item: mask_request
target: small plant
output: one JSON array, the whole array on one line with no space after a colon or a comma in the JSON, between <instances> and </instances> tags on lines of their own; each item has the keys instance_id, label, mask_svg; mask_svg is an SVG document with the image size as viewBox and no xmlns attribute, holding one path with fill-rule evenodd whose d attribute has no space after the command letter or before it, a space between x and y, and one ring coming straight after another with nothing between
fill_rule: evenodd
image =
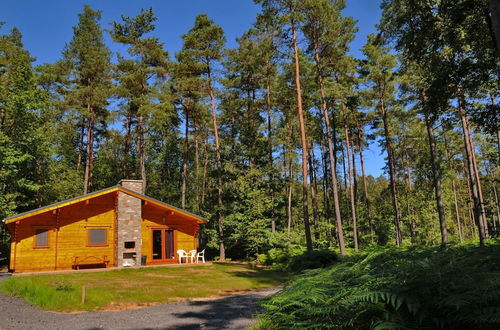
<instances>
[{"instance_id":1,"label":"small plant","mask_svg":"<svg viewBox=\"0 0 500 330\"><path fill-rule=\"evenodd\" d=\"M63 280L56 282L55 286L55 290L58 291L62 291L69 292L74 290L74 288L71 283L68 282L64 280Z\"/></svg>"}]
</instances>

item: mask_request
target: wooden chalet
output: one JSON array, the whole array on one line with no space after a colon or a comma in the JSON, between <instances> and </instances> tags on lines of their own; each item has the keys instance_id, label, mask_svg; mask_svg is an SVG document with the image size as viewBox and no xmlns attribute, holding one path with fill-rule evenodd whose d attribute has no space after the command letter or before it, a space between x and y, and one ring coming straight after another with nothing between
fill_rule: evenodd
<instances>
[{"instance_id":1,"label":"wooden chalet","mask_svg":"<svg viewBox=\"0 0 500 330\"><path fill-rule=\"evenodd\" d=\"M142 194L142 180L122 180L118 185L61 202L19 214L3 220L11 233L12 237L9 269L18 272L75 269L94 267L119 267L143 264L149 265L178 262L176 251L181 248L186 251L197 249L197 232L199 225L207 222L208 220Z\"/></svg>"}]
</instances>

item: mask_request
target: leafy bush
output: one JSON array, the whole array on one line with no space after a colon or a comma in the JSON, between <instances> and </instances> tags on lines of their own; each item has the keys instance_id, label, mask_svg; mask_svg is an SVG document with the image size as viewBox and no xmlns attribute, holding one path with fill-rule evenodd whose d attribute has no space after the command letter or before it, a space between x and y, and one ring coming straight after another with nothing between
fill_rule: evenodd
<instances>
[{"instance_id":1,"label":"leafy bush","mask_svg":"<svg viewBox=\"0 0 500 330\"><path fill-rule=\"evenodd\" d=\"M294 245L289 245L291 246L271 249L266 253L257 255L257 261L259 264L271 266L276 269L292 272L299 272L308 269L323 268L332 264L338 260L338 255L334 252L326 249L322 250L306 251L303 247Z\"/></svg>"},{"instance_id":2,"label":"leafy bush","mask_svg":"<svg viewBox=\"0 0 500 330\"><path fill-rule=\"evenodd\" d=\"M319 250L307 251L303 254L292 257L288 265L288 270L295 272L302 271L308 269L312 269L323 268L328 266L339 260L338 256L334 251L326 250Z\"/></svg>"},{"instance_id":3,"label":"leafy bush","mask_svg":"<svg viewBox=\"0 0 500 330\"><path fill-rule=\"evenodd\" d=\"M260 324L265 324L265 329L326 329L330 328L341 329L500 329L500 244L496 243L485 247L480 247L469 245L427 248L415 247L402 249L390 248L378 249L362 256L347 258L342 262L330 268L308 271L293 282L280 293L263 302L266 310L260 317Z\"/></svg>"}]
</instances>

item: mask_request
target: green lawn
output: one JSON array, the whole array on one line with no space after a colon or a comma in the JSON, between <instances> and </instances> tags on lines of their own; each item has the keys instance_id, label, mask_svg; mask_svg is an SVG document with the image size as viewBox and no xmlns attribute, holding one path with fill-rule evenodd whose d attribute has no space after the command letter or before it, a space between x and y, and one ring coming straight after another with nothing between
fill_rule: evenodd
<instances>
[{"instance_id":1,"label":"green lawn","mask_svg":"<svg viewBox=\"0 0 500 330\"><path fill-rule=\"evenodd\" d=\"M288 275L276 271L254 268L248 266L223 264L213 264L206 266L174 267L157 267L99 272L89 272L47 275L36 275L12 277L0 284L0 291L8 295L25 298L30 304L49 310L66 312L133 308L161 303L167 303L195 298L210 297L229 294L248 290L279 285L288 279ZM82 286L86 286L86 298L85 305L81 303Z\"/></svg>"}]
</instances>

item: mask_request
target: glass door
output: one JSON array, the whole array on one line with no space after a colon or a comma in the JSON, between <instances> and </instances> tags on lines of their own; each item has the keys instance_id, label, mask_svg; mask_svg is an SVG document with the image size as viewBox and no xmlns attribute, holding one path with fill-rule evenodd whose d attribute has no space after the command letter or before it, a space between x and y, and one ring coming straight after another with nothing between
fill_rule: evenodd
<instances>
[{"instance_id":1,"label":"glass door","mask_svg":"<svg viewBox=\"0 0 500 330\"><path fill-rule=\"evenodd\" d=\"M162 259L162 255L163 247L162 249L163 243L162 234L162 230L153 230L152 237L152 259L155 260L160 260Z\"/></svg>"},{"instance_id":2,"label":"glass door","mask_svg":"<svg viewBox=\"0 0 500 330\"><path fill-rule=\"evenodd\" d=\"M156 229L152 231L152 259L158 261L167 260L171 260L175 259L174 242L174 233L172 229Z\"/></svg>"}]
</instances>

